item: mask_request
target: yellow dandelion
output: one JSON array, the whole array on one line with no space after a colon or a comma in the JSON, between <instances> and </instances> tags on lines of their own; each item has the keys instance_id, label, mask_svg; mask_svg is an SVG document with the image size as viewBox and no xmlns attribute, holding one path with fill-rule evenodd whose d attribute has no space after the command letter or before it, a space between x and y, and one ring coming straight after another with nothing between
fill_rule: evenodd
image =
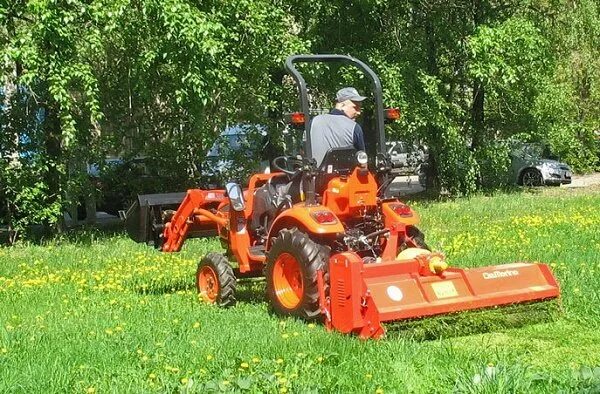
<instances>
[{"instance_id":1,"label":"yellow dandelion","mask_svg":"<svg viewBox=\"0 0 600 394\"><path fill-rule=\"evenodd\" d=\"M288 391L286 387L282 387L281 389L280 387L280 393L287 393L287 391Z\"/></svg>"},{"instance_id":2,"label":"yellow dandelion","mask_svg":"<svg viewBox=\"0 0 600 394\"><path fill-rule=\"evenodd\" d=\"M289 334L285 333L281 335L283 339L287 339L289 338Z\"/></svg>"},{"instance_id":3,"label":"yellow dandelion","mask_svg":"<svg viewBox=\"0 0 600 394\"><path fill-rule=\"evenodd\" d=\"M89 387L86 389L86 393L91 394L95 393L96 391L97 390L93 387Z\"/></svg>"},{"instance_id":4,"label":"yellow dandelion","mask_svg":"<svg viewBox=\"0 0 600 394\"><path fill-rule=\"evenodd\" d=\"M148 376L149 379L152 380L156 379L157 375L154 373L150 373Z\"/></svg>"},{"instance_id":5,"label":"yellow dandelion","mask_svg":"<svg viewBox=\"0 0 600 394\"><path fill-rule=\"evenodd\" d=\"M317 326L313 323L309 323L308 326L308 328L312 329L316 327Z\"/></svg>"},{"instance_id":6,"label":"yellow dandelion","mask_svg":"<svg viewBox=\"0 0 600 394\"><path fill-rule=\"evenodd\" d=\"M113 333L114 333L112 329L105 329L105 333L108 335L113 335Z\"/></svg>"},{"instance_id":7,"label":"yellow dandelion","mask_svg":"<svg viewBox=\"0 0 600 394\"><path fill-rule=\"evenodd\" d=\"M323 361L325 359L321 356L318 356L320 357L316 357L318 358L316 359L319 363Z\"/></svg>"},{"instance_id":8,"label":"yellow dandelion","mask_svg":"<svg viewBox=\"0 0 600 394\"><path fill-rule=\"evenodd\" d=\"M206 356L207 361L209 361L213 360L214 356L213 358L213 355L210 355L210 354Z\"/></svg>"},{"instance_id":9,"label":"yellow dandelion","mask_svg":"<svg viewBox=\"0 0 600 394\"><path fill-rule=\"evenodd\" d=\"M243 369L249 368L249 364L247 362L243 362L240 364L241 368L245 368Z\"/></svg>"},{"instance_id":10,"label":"yellow dandelion","mask_svg":"<svg viewBox=\"0 0 600 394\"><path fill-rule=\"evenodd\" d=\"M198 328L200 327L200 323L198 322L196 322L193 324L193 328Z\"/></svg>"},{"instance_id":11,"label":"yellow dandelion","mask_svg":"<svg viewBox=\"0 0 600 394\"><path fill-rule=\"evenodd\" d=\"M383 392L384 392L382 388L376 388L378 389L374 392L377 394L383 394Z\"/></svg>"},{"instance_id":12,"label":"yellow dandelion","mask_svg":"<svg viewBox=\"0 0 600 394\"><path fill-rule=\"evenodd\" d=\"M184 377L184 379L183 377L180 381L182 385L187 385L189 381L189 379Z\"/></svg>"},{"instance_id":13,"label":"yellow dandelion","mask_svg":"<svg viewBox=\"0 0 600 394\"><path fill-rule=\"evenodd\" d=\"M286 383L287 382L287 378L283 377L280 377L278 380L279 383L282 384Z\"/></svg>"},{"instance_id":14,"label":"yellow dandelion","mask_svg":"<svg viewBox=\"0 0 600 394\"><path fill-rule=\"evenodd\" d=\"M260 359L258 357L254 357L250 360L255 363L261 362L260 361Z\"/></svg>"},{"instance_id":15,"label":"yellow dandelion","mask_svg":"<svg viewBox=\"0 0 600 394\"><path fill-rule=\"evenodd\" d=\"M368 373L366 375L365 373L365 378L368 380L372 379L373 375Z\"/></svg>"},{"instance_id":16,"label":"yellow dandelion","mask_svg":"<svg viewBox=\"0 0 600 394\"><path fill-rule=\"evenodd\" d=\"M285 361L281 358L278 358L276 361L277 364L281 364Z\"/></svg>"},{"instance_id":17,"label":"yellow dandelion","mask_svg":"<svg viewBox=\"0 0 600 394\"><path fill-rule=\"evenodd\" d=\"M224 380L223 382L222 380L222 384L225 386L230 385L230 382L228 380Z\"/></svg>"}]
</instances>

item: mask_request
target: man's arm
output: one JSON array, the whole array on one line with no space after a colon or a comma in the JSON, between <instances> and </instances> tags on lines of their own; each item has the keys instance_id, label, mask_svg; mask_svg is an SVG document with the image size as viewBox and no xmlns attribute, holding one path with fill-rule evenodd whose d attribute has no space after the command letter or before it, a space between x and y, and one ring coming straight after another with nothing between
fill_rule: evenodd
<instances>
[{"instance_id":1,"label":"man's arm","mask_svg":"<svg viewBox=\"0 0 600 394\"><path fill-rule=\"evenodd\" d=\"M360 125L356 124L354 128L353 137L353 145L355 149L364 151L366 150L363 131Z\"/></svg>"}]
</instances>

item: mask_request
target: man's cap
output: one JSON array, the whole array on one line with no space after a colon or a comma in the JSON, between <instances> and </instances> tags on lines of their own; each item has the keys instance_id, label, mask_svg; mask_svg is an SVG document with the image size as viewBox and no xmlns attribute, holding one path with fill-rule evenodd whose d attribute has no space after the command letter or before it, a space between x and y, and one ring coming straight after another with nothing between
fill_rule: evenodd
<instances>
[{"instance_id":1,"label":"man's cap","mask_svg":"<svg viewBox=\"0 0 600 394\"><path fill-rule=\"evenodd\" d=\"M360 102L366 99L366 97L360 95L356 89L352 87L346 87L339 90L338 91L336 95L336 101L339 102L343 102L347 100L356 101L356 102Z\"/></svg>"}]
</instances>

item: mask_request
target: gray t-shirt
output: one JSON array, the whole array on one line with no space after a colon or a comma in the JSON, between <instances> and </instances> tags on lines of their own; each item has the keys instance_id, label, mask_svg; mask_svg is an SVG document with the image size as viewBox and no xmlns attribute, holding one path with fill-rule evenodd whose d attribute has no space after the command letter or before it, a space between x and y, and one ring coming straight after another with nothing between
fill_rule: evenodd
<instances>
[{"instance_id":1,"label":"gray t-shirt","mask_svg":"<svg viewBox=\"0 0 600 394\"><path fill-rule=\"evenodd\" d=\"M353 147L357 150L365 150L364 135L361 127L353 120L349 118L340 110L334 109L328 114L317 115L312 121L310 128L312 155L317 162L317 166L319 166L328 150L332 148L340 148Z\"/></svg>"}]
</instances>

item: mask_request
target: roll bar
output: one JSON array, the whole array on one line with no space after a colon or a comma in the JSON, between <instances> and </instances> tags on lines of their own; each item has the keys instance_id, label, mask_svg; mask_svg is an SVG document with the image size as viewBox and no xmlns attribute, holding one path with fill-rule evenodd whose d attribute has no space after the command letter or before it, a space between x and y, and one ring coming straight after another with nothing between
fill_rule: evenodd
<instances>
[{"instance_id":1,"label":"roll bar","mask_svg":"<svg viewBox=\"0 0 600 394\"><path fill-rule=\"evenodd\" d=\"M304 115L305 123L304 144L306 158L312 158L312 145L309 130L309 119L310 115L309 110L308 94L306 82L301 74L297 69L295 65L298 63L330 63L337 62L346 63L354 66L360 70L371 80L372 86L372 92L375 103L375 122L378 143L377 149L378 153L385 153L384 114L381 83L378 77L369 66L357 59L346 55L324 54L319 54L315 55L292 55L287 58L285 64L286 69L297 83L299 91L301 108Z\"/></svg>"}]
</instances>

